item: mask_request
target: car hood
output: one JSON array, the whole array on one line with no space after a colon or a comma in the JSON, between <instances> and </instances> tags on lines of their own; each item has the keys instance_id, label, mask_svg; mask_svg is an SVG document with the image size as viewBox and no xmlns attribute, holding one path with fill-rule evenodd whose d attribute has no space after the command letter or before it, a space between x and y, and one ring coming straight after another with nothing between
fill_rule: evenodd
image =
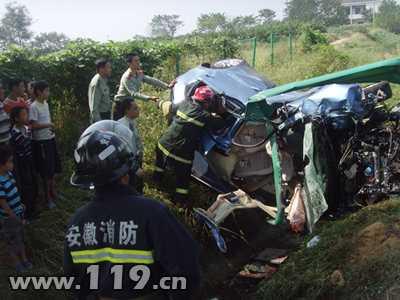
<instances>
[{"instance_id":1,"label":"car hood","mask_svg":"<svg viewBox=\"0 0 400 300\"><path fill-rule=\"evenodd\" d=\"M276 86L276 84L264 77L252 68L243 60L243 64L233 67L222 69L210 68L202 65L190 70L178 78L178 82L175 84L173 94L173 102L177 103L187 98L187 90L194 84L198 82L202 82L211 88L211 89L218 94L227 96L238 100L245 105L247 104L249 98L263 91Z\"/></svg>"}]
</instances>

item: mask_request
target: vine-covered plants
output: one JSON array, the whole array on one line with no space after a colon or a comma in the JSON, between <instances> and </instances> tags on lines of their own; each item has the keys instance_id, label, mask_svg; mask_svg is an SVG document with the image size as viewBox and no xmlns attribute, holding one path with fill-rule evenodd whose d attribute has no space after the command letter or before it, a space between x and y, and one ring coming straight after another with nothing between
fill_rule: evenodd
<instances>
[{"instance_id":1,"label":"vine-covered plants","mask_svg":"<svg viewBox=\"0 0 400 300\"><path fill-rule=\"evenodd\" d=\"M0 54L0 77L6 89L8 79L15 77L22 78L27 82L33 80L47 80L51 85L52 98L56 105L68 105L72 99L82 105L87 105L87 87L95 73L94 62L98 57L108 57L113 69L112 76L108 78L111 94L116 94L120 78L127 68L124 59L126 53L134 52L139 55L141 62L141 67L145 74L162 78L165 77L172 78L178 74L162 74L166 67L174 68L179 59L186 54L193 54L198 57L202 57L207 61L219 59L226 57L234 57L237 50L237 42L231 39L208 39L194 38L196 39L164 42L132 41L99 43L89 39L78 39L68 44L63 50L37 58L24 47L7 46Z\"/></svg>"}]
</instances>

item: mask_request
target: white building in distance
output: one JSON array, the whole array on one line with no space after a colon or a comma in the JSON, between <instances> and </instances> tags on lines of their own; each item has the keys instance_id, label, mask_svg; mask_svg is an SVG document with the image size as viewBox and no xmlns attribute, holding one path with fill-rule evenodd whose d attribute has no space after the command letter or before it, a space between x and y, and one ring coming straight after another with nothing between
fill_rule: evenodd
<instances>
[{"instance_id":1,"label":"white building in distance","mask_svg":"<svg viewBox=\"0 0 400 300\"><path fill-rule=\"evenodd\" d=\"M363 11L372 8L375 17L375 14L378 10L380 5L385 1L383 0L374 0L370 1L362 0L342 0L342 4L345 8L350 20L350 24L363 24L364 22L365 16L360 13Z\"/></svg>"}]
</instances>

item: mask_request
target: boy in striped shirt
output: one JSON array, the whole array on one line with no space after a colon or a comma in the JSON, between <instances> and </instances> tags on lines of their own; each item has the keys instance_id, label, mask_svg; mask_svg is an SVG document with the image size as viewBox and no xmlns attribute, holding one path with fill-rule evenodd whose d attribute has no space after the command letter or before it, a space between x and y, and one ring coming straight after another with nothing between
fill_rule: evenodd
<instances>
[{"instance_id":1,"label":"boy in striped shirt","mask_svg":"<svg viewBox=\"0 0 400 300\"><path fill-rule=\"evenodd\" d=\"M26 242L26 234L23 222L23 215L24 207L20 200L16 184L11 172L13 169L13 156L10 148L6 145L0 145L0 219L3 229L3 238L6 243L6 248L10 255L13 262L12 266L16 271L21 272L25 271L25 269L32 269L32 264L27 260L24 247L24 243Z\"/></svg>"},{"instance_id":2,"label":"boy in striped shirt","mask_svg":"<svg viewBox=\"0 0 400 300\"><path fill-rule=\"evenodd\" d=\"M13 148L17 162L18 171L21 182L21 188L20 193L22 202L26 208L25 217L28 219L41 219L41 212L37 211L36 205L38 201L37 197L39 189L38 184L37 174L33 158L31 144L32 138L32 134L28 126L24 125L28 122L29 115L27 109L21 106L14 106L10 112L10 117L15 125L13 127L11 131L11 144Z\"/></svg>"}]
</instances>

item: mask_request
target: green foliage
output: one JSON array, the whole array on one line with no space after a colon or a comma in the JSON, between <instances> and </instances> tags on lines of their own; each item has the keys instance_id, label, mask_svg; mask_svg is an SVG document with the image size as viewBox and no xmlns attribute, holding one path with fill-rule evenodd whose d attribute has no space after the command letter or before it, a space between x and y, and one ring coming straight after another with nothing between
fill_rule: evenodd
<instances>
[{"instance_id":1,"label":"green foliage","mask_svg":"<svg viewBox=\"0 0 400 300\"><path fill-rule=\"evenodd\" d=\"M372 30L369 36L372 40L376 42L387 50L392 50L396 51L400 42L400 37L397 35L386 30L382 29L375 29L377 30Z\"/></svg>"},{"instance_id":2,"label":"green foliage","mask_svg":"<svg viewBox=\"0 0 400 300\"><path fill-rule=\"evenodd\" d=\"M178 20L180 16L175 14L173 15L157 15L153 16L151 23L149 23L149 25L151 29L151 33L152 37L167 37L171 39L175 36L176 32L184 25L183 21Z\"/></svg>"},{"instance_id":3,"label":"green foliage","mask_svg":"<svg viewBox=\"0 0 400 300\"><path fill-rule=\"evenodd\" d=\"M259 20L263 25L272 24L273 20L276 16L276 12L270 9L262 9L257 12L259 13L258 18Z\"/></svg>"},{"instance_id":4,"label":"green foliage","mask_svg":"<svg viewBox=\"0 0 400 300\"><path fill-rule=\"evenodd\" d=\"M197 32L185 35L184 37L187 39L199 38L200 37L207 39L212 38L228 38L240 40L249 39L257 36L257 40L261 42L269 42L271 33L275 35L288 36L290 33L293 37L300 34L300 29L305 23L301 21L297 20L291 20L286 22L280 21L272 21L270 24L266 24L248 27L243 29L231 28L233 27L224 30L216 31L210 31L202 33ZM307 23L313 30L320 30L320 32L326 32L327 28L322 21L317 20L313 20Z\"/></svg>"},{"instance_id":5,"label":"green foliage","mask_svg":"<svg viewBox=\"0 0 400 300\"><path fill-rule=\"evenodd\" d=\"M73 158L74 149L79 138L83 131L90 125L89 122L88 113L86 108L81 106L75 101L70 101L62 105L60 101L55 103L53 111L54 111L54 116L53 120L57 127L57 131L56 136L58 139L58 148L60 155L65 158Z\"/></svg>"},{"instance_id":6,"label":"green foliage","mask_svg":"<svg viewBox=\"0 0 400 300\"><path fill-rule=\"evenodd\" d=\"M322 33L318 30L312 30L310 26L308 25L303 25L301 28L302 33L297 41L298 49L303 52L307 52L312 51L319 48L320 46L324 46L329 45L329 40L326 34Z\"/></svg>"},{"instance_id":7,"label":"green foliage","mask_svg":"<svg viewBox=\"0 0 400 300\"><path fill-rule=\"evenodd\" d=\"M318 10L319 18L323 22L326 27L337 26L343 25L348 23L348 17L345 10L344 6L342 5L342 1L338 0L319 0L319 6Z\"/></svg>"},{"instance_id":8,"label":"green foliage","mask_svg":"<svg viewBox=\"0 0 400 300\"><path fill-rule=\"evenodd\" d=\"M289 20L298 20L303 22L307 22L314 21L320 22L326 27L342 25L348 23L347 15L341 1L337 0L292 0L286 2L286 7L284 11Z\"/></svg>"},{"instance_id":9,"label":"green foliage","mask_svg":"<svg viewBox=\"0 0 400 300\"><path fill-rule=\"evenodd\" d=\"M256 17L254 15L240 16L242 15L238 16L237 16L231 21L229 26L233 29L240 30L250 27L255 26L257 23L258 22Z\"/></svg>"},{"instance_id":10,"label":"green foliage","mask_svg":"<svg viewBox=\"0 0 400 300\"><path fill-rule=\"evenodd\" d=\"M3 85L7 93L7 80L10 78L23 78L27 81L31 81L38 70L38 67L35 61L28 58L27 56L26 47L16 47L12 45L9 45L0 52L0 78L2 79Z\"/></svg>"},{"instance_id":11,"label":"green foliage","mask_svg":"<svg viewBox=\"0 0 400 300\"><path fill-rule=\"evenodd\" d=\"M373 21L373 8L368 8L370 9L366 9L362 11L361 10L361 14L365 17L364 20L367 23L372 23Z\"/></svg>"},{"instance_id":12,"label":"green foliage","mask_svg":"<svg viewBox=\"0 0 400 300\"><path fill-rule=\"evenodd\" d=\"M382 3L379 8L379 11L376 16L375 22L376 26L380 27L381 28L386 29L393 33L398 34L400 33L400 5L397 4L395 0L387 0Z\"/></svg>"},{"instance_id":13,"label":"green foliage","mask_svg":"<svg viewBox=\"0 0 400 300\"><path fill-rule=\"evenodd\" d=\"M329 35L337 35L341 37L351 37L351 41L346 41L342 44L347 47L356 48L363 48L368 51L375 49L376 52L382 51L382 50L391 52L396 53L400 42L400 37L386 29L376 27L371 24L362 24L360 25L347 25L339 27L329 29Z\"/></svg>"},{"instance_id":14,"label":"green foliage","mask_svg":"<svg viewBox=\"0 0 400 300\"><path fill-rule=\"evenodd\" d=\"M327 74L343 70L349 68L350 59L347 55L336 49L330 45L319 45L313 52L307 55L308 57L307 61L308 61L307 67L303 70L305 79L311 78Z\"/></svg>"},{"instance_id":15,"label":"green foliage","mask_svg":"<svg viewBox=\"0 0 400 300\"><path fill-rule=\"evenodd\" d=\"M284 10L285 14L288 18L290 20L299 20L303 22L307 22L311 20L316 19L318 16L317 8L318 4L316 0L305 0L307 1L299 0L292 0L287 2L286 3L286 7Z\"/></svg>"},{"instance_id":16,"label":"green foliage","mask_svg":"<svg viewBox=\"0 0 400 300\"><path fill-rule=\"evenodd\" d=\"M224 29L228 26L228 22L227 18L224 13L210 13L208 14L200 14L200 15L197 19L197 30L200 32L204 32L215 31Z\"/></svg>"},{"instance_id":17,"label":"green foliage","mask_svg":"<svg viewBox=\"0 0 400 300\"><path fill-rule=\"evenodd\" d=\"M366 34L368 34L373 25L371 24L356 24L358 25L352 24L348 24L350 25L345 25L334 27L329 27L327 31L328 34L335 34L339 36L343 36L347 37L351 36L354 32L358 32Z\"/></svg>"},{"instance_id":18,"label":"green foliage","mask_svg":"<svg viewBox=\"0 0 400 300\"><path fill-rule=\"evenodd\" d=\"M14 45L19 46L26 45L34 33L27 29L33 23L32 19L29 15L29 11L27 9L24 5L18 5L16 1L5 4L6 12L3 17L0 21L0 42L3 46L8 45Z\"/></svg>"},{"instance_id":19,"label":"green foliage","mask_svg":"<svg viewBox=\"0 0 400 300\"><path fill-rule=\"evenodd\" d=\"M295 35L299 34L299 28L302 23L297 21L292 22L278 22L273 24L267 25L262 25L250 27L245 29L241 30L230 29L220 33L219 35L221 38L225 36L225 37L229 37L233 39L240 39L238 40L250 39L257 36L257 40L261 42L269 42L270 40L271 32L275 35L282 35L286 36L290 34Z\"/></svg>"},{"instance_id":20,"label":"green foliage","mask_svg":"<svg viewBox=\"0 0 400 300\"><path fill-rule=\"evenodd\" d=\"M65 46L70 40L64 33L59 34L56 32L50 32L48 33L42 33L34 37L30 44L30 49L35 52L35 58L40 56L58 51L64 48Z\"/></svg>"},{"instance_id":21,"label":"green foliage","mask_svg":"<svg viewBox=\"0 0 400 300\"><path fill-rule=\"evenodd\" d=\"M369 32L371 28L372 27L368 24L361 24L359 25L351 25L349 26L354 26L353 30L354 32L358 32L366 34L369 34Z\"/></svg>"}]
</instances>

